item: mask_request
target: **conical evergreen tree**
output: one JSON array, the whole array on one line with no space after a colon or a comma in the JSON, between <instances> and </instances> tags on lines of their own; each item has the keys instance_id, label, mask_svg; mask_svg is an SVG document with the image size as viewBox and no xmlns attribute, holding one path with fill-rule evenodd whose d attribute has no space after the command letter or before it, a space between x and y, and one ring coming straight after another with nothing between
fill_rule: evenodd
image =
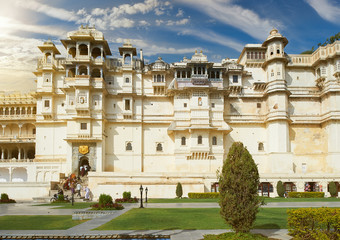
<instances>
[{"instance_id":1,"label":"conical evergreen tree","mask_svg":"<svg viewBox=\"0 0 340 240\"><path fill-rule=\"evenodd\" d=\"M183 194L183 191L181 183L178 182L178 183L176 187L176 194L177 198L181 198Z\"/></svg>"},{"instance_id":2,"label":"conical evergreen tree","mask_svg":"<svg viewBox=\"0 0 340 240\"><path fill-rule=\"evenodd\" d=\"M227 223L232 227L235 232L249 232L255 220L258 209L261 203L257 192L259 184L259 175L257 167L251 155L241 142L234 142L230 149L227 158L224 162L221 175L219 180L220 200L220 213Z\"/></svg>"}]
</instances>

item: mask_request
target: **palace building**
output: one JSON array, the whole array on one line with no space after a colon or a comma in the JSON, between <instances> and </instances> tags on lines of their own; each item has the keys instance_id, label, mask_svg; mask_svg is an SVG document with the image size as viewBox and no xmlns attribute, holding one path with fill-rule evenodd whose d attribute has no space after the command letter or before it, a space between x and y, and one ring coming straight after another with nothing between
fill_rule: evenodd
<instances>
[{"instance_id":1,"label":"palace building","mask_svg":"<svg viewBox=\"0 0 340 240\"><path fill-rule=\"evenodd\" d=\"M122 192L131 191L133 196L138 196L140 184L149 188L148 196L160 198L175 197L175 189L178 182L182 183L184 196L191 192L209 192L218 190L217 175L232 143L236 141L242 141L257 163L261 179L259 195L276 196L276 183L282 180L287 191L304 191L307 185L311 191L323 191L329 196L327 185L334 180L340 190L340 41L319 48L311 54L288 54L284 50L289 41L274 28L262 44L246 44L238 59L224 59L219 63L210 62L202 52L195 52L192 56L170 64L160 58L152 64L145 64L142 50L138 51L128 40L119 48L120 58L112 58L109 46L102 33L93 27L83 27L68 33L66 38L61 41L67 52L67 56L60 56L60 52L52 42L48 41L38 48L43 52L36 69L36 92L24 95L19 93L0 95L0 189L14 199L31 199L35 197L47 197L54 184L72 173L79 174L81 166L88 165L90 169L86 182L96 198L102 193L109 194L115 198L122 197Z\"/></svg>"}]
</instances>

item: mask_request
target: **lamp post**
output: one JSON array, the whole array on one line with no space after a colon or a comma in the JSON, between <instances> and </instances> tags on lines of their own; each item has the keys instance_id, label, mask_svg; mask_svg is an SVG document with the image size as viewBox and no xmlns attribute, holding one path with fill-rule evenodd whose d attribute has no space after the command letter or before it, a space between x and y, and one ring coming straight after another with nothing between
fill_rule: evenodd
<instances>
[{"instance_id":1,"label":"lamp post","mask_svg":"<svg viewBox=\"0 0 340 240\"><path fill-rule=\"evenodd\" d=\"M145 191L146 197L145 201L147 204L147 198L148 188L146 186Z\"/></svg>"},{"instance_id":2,"label":"lamp post","mask_svg":"<svg viewBox=\"0 0 340 240\"><path fill-rule=\"evenodd\" d=\"M143 189L142 184L139 189L141 194L140 201L140 208L144 208L143 205L143 196L142 198L143 194Z\"/></svg>"}]
</instances>

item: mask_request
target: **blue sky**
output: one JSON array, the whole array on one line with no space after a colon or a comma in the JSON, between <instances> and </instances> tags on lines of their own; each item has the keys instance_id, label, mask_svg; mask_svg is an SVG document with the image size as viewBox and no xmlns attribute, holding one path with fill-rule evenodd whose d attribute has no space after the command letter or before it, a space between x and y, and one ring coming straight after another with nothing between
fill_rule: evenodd
<instances>
[{"instance_id":1,"label":"blue sky","mask_svg":"<svg viewBox=\"0 0 340 240\"><path fill-rule=\"evenodd\" d=\"M55 43L60 51L65 52L59 40L66 38L66 33L76 29L82 24L95 25L97 29L104 32L104 36L108 41L114 57L118 55L118 48L125 39L130 39L134 46L138 49L142 48L147 61L152 62L160 56L169 63L181 60L184 56L191 57L195 49L204 51L210 61L220 61L224 58L238 58L243 46L248 43L262 43L274 26L290 41L285 50L288 54L299 53L325 41L327 37L339 32L340 22L340 0L200 0L139 0L114 1L110 0L84 0L80 1L66 0L45 1L41 0L0 0L0 90L17 90L26 91L33 90L35 77L32 73L36 67L36 60L40 55L37 47L49 38Z\"/></svg>"}]
</instances>

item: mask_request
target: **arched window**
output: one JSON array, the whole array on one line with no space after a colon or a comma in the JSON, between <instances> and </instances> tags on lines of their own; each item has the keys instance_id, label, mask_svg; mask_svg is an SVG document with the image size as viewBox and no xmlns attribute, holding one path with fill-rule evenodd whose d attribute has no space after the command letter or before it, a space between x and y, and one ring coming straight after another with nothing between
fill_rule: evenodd
<instances>
[{"instance_id":1,"label":"arched window","mask_svg":"<svg viewBox=\"0 0 340 240\"><path fill-rule=\"evenodd\" d=\"M157 77L157 82L161 82L161 75L158 74Z\"/></svg>"},{"instance_id":2,"label":"arched window","mask_svg":"<svg viewBox=\"0 0 340 240\"><path fill-rule=\"evenodd\" d=\"M194 74L197 74L197 69L198 68L194 67Z\"/></svg>"},{"instance_id":3,"label":"arched window","mask_svg":"<svg viewBox=\"0 0 340 240\"><path fill-rule=\"evenodd\" d=\"M215 78L215 72L213 70L211 73L211 78Z\"/></svg>"},{"instance_id":4,"label":"arched window","mask_svg":"<svg viewBox=\"0 0 340 240\"><path fill-rule=\"evenodd\" d=\"M131 151L132 149L132 143L131 142L127 142L126 145L126 151Z\"/></svg>"},{"instance_id":5,"label":"arched window","mask_svg":"<svg viewBox=\"0 0 340 240\"><path fill-rule=\"evenodd\" d=\"M216 78L220 78L220 74L218 70L216 73Z\"/></svg>"},{"instance_id":6,"label":"arched window","mask_svg":"<svg viewBox=\"0 0 340 240\"><path fill-rule=\"evenodd\" d=\"M202 144L202 136L200 135L199 134L197 144Z\"/></svg>"},{"instance_id":7,"label":"arched window","mask_svg":"<svg viewBox=\"0 0 340 240\"><path fill-rule=\"evenodd\" d=\"M79 54L82 55L88 55L88 46L86 44L82 44L80 45L79 46Z\"/></svg>"},{"instance_id":8,"label":"arched window","mask_svg":"<svg viewBox=\"0 0 340 240\"><path fill-rule=\"evenodd\" d=\"M124 58L124 64L127 65L131 65L131 58L130 54L126 54Z\"/></svg>"},{"instance_id":9,"label":"arched window","mask_svg":"<svg viewBox=\"0 0 340 240\"><path fill-rule=\"evenodd\" d=\"M212 141L212 145L217 145L217 137L215 136L213 136Z\"/></svg>"},{"instance_id":10,"label":"arched window","mask_svg":"<svg viewBox=\"0 0 340 240\"><path fill-rule=\"evenodd\" d=\"M180 78L180 71L177 71L177 78Z\"/></svg>"},{"instance_id":11,"label":"arched window","mask_svg":"<svg viewBox=\"0 0 340 240\"><path fill-rule=\"evenodd\" d=\"M96 58L101 56L101 52L100 48L96 47L92 49L92 56L95 60Z\"/></svg>"},{"instance_id":12,"label":"arched window","mask_svg":"<svg viewBox=\"0 0 340 240\"><path fill-rule=\"evenodd\" d=\"M125 80L126 83L129 83L130 81L131 80L127 77Z\"/></svg>"},{"instance_id":13,"label":"arched window","mask_svg":"<svg viewBox=\"0 0 340 240\"><path fill-rule=\"evenodd\" d=\"M46 53L46 63L52 63L52 58L50 53Z\"/></svg>"},{"instance_id":14,"label":"arched window","mask_svg":"<svg viewBox=\"0 0 340 240\"><path fill-rule=\"evenodd\" d=\"M201 74L201 67L198 67L198 74Z\"/></svg>"},{"instance_id":15,"label":"arched window","mask_svg":"<svg viewBox=\"0 0 340 240\"><path fill-rule=\"evenodd\" d=\"M258 142L258 151L263 151L264 149L264 145L261 141L259 144Z\"/></svg>"},{"instance_id":16,"label":"arched window","mask_svg":"<svg viewBox=\"0 0 340 240\"><path fill-rule=\"evenodd\" d=\"M182 137L181 140L181 144L182 146L186 145L186 137Z\"/></svg>"},{"instance_id":17,"label":"arched window","mask_svg":"<svg viewBox=\"0 0 340 240\"><path fill-rule=\"evenodd\" d=\"M161 143L158 143L156 147L156 151L162 151L163 150L162 145Z\"/></svg>"}]
</instances>

